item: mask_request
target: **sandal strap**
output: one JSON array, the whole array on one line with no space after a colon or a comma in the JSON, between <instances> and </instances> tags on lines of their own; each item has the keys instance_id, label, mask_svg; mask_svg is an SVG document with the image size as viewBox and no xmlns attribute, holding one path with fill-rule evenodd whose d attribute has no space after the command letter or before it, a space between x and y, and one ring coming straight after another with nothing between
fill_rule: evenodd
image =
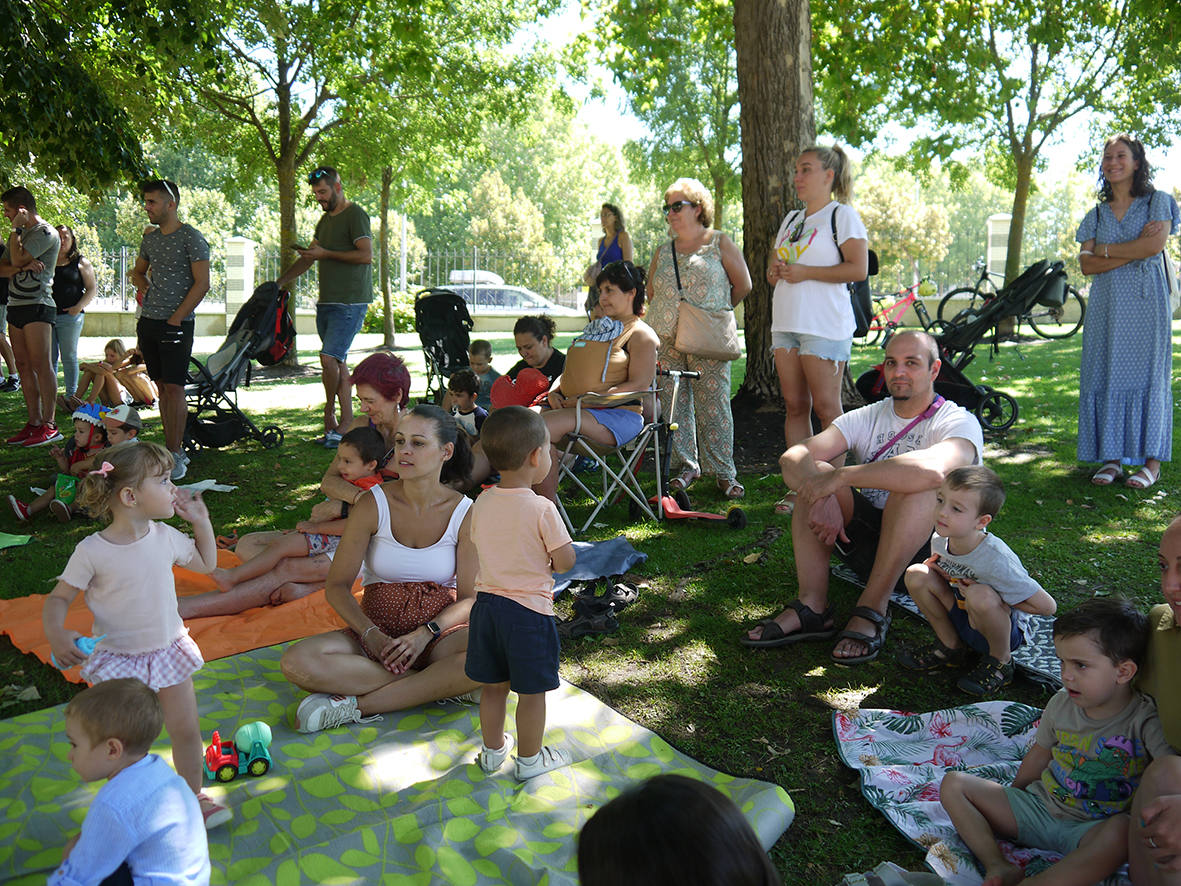
<instances>
[{"instance_id":1,"label":"sandal strap","mask_svg":"<svg viewBox=\"0 0 1181 886\"><path fill-rule=\"evenodd\" d=\"M825 623L831 620L835 612L835 608L832 604L819 613L812 609L797 598L788 603L788 607L796 612L800 620L802 633L813 633L825 630Z\"/></svg>"},{"instance_id":2,"label":"sandal strap","mask_svg":"<svg viewBox=\"0 0 1181 886\"><path fill-rule=\"evenodd\" d=\"M853 609L850 617L861 617L874 623L880 629L889 622L889 615L884 615L868 607L862 606L857 606Z\"/></svg>"}]
</instances>

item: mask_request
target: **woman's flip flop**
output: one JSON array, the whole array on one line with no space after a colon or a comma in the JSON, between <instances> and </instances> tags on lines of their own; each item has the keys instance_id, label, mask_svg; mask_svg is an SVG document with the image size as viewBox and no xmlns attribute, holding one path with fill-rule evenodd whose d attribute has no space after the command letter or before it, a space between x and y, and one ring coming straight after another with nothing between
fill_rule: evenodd
<instances>
[{"instance_id":1,"label":"woman's flip flop","mask_svg":"<svg viewBox=\"0 0 1181 886\"><path fill-rule=\"evenodd\" d=\"M1122 468L1119 462L1107 462L1092 476L1091 481L1092 485L1103 486L1113 485L1111 484L1122 475Z\"/></svg>"},{"instance_id":2,"label":"woman's flip flop","mask_svg":"<svg viewBox=\"0 0 1181 886\"><path fill-rule=\"evenodd\" d=\"M233 531L227 534L216 536L216 543L218 548L224 550L231 550L238 543L239 537L237 531Z\"/></svg>"}]
</instances>

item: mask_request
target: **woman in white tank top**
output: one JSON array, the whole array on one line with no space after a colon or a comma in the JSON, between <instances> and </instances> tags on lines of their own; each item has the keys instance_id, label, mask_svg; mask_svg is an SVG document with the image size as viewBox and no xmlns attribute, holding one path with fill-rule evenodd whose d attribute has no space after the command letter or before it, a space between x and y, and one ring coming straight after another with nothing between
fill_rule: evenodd
<instances>
[{"instance_id":1,"label":"woman in white tank top","mask_svg":"<svg viewBox=\"0 0 1181 886\"><path fill-rule=\"evenodd\" d=\"M468 515L471 501L445 484L470 473L471 453L453 418L434 406L421 405L403 415L394 440L393 457L399 478L375 488L352 507L326 583L326 597L349 627L300 641L283 653L282 670L290 681L312 693L297 708L296 725L300 731L311 732L470 692L477 686L464 675L468 615L473 601L477 558L470 539ZM359 603L350 590L359 571L366 589Z\"/></svg>"}]
</instances>

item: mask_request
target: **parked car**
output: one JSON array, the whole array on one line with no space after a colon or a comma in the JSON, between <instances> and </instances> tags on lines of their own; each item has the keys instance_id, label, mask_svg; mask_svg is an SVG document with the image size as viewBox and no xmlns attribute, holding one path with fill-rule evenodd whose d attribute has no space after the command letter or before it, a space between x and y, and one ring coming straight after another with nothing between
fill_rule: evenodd
<instances>
[{"instance_id":1,"label":"parked car","mask_svg":"<svg viewBox=\"0 0 1181 886\"><path fill-rule=\"evenodd\" d=\"M487 314L522 316L544 313L553 316L585 316L584 312L578 309L565 307L549 300L526 288L500 283L465 283L449 283L442 287L454 292L467 302L470 313L474 315Z\"/></svg>"}]
</instances>

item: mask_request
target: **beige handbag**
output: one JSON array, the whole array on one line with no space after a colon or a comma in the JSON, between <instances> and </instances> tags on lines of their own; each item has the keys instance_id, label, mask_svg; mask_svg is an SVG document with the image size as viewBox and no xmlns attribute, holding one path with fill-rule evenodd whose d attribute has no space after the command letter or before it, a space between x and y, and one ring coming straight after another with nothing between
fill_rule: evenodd
<instances>
[{"instance_id":1,"label":"beige handbag","mask_svg":"<svg viewBox=\"0 0 1181 886\"><path fill-rule=\"evenodd\" d=\"M741 349L733 310L709 311L685 299L680 279L675 242L670 245L679 299L678 318L674 346L678 351L708 359L722 361L732 361L741 356Z\"/></svg>"}]
</instances>

